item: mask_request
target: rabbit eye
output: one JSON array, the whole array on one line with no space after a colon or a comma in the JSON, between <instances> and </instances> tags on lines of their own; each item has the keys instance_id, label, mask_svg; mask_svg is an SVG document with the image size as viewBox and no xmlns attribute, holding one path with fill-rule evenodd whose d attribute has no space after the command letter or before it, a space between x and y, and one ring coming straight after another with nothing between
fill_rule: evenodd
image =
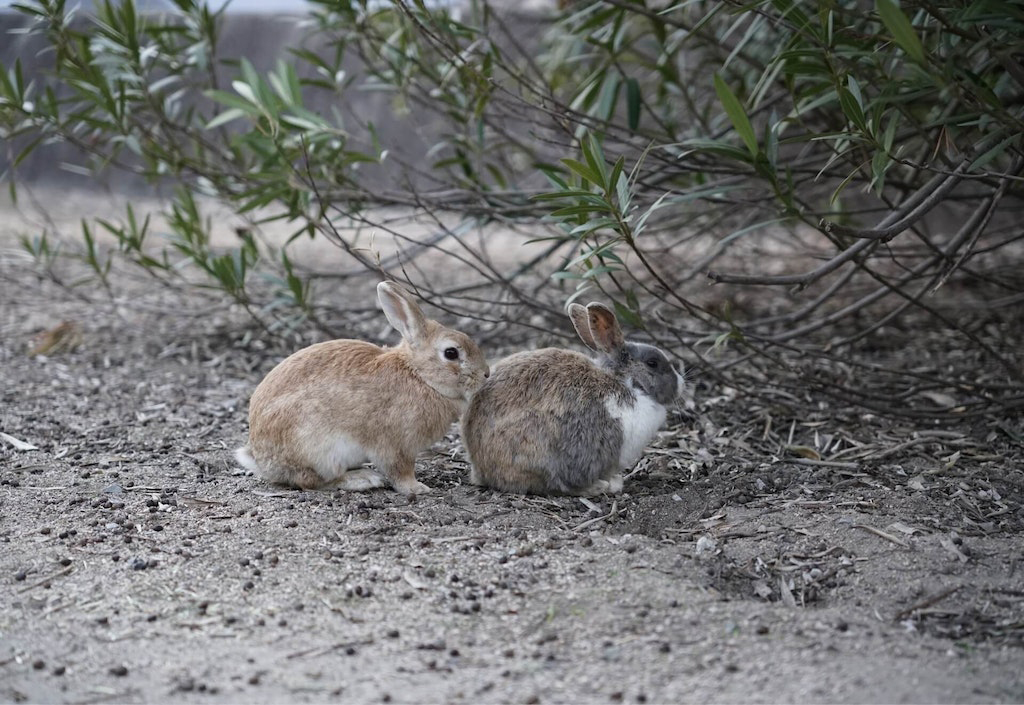
<instances>
[{"instance_id":1,"label":"rabbit eye","mask_svg":"<svg viewBox=\"0 0 1024 705\"><path fill-rule=\"evenodd\" d=\"M459 352L456 348L452 347L447 347L443 352L444 357L448 360L457 360L459 357Z\"/></svg>"},{"instance_id":2,"label":"rabbit eye","mask_svg":"<svg viewBox=\"0 0 1024 705\"><path fill-rule=\"evenodd\" d=\"M649 358L646 362L647 366L653 369L657 369L659 365L659 360L656 358Z\"/></svg>"}]
</instances>

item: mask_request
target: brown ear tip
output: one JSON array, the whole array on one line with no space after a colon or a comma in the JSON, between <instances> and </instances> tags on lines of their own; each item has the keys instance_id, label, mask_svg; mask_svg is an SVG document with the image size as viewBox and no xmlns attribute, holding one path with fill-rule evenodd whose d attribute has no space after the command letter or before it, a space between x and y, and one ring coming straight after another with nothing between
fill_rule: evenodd
<instances>
[{"instance_id":1,"label":"brown ear tip","mask_svg":"<svg viewBox=\"0 0 1024 705\"><path fill-rule=\"evenodd\" d=\"M609 307L605 304L600 302L595 301L589 303L586 308L589 310L600 310L604 312L612 314L614 317L614 311Z\"/></svg>"}]
</instances>

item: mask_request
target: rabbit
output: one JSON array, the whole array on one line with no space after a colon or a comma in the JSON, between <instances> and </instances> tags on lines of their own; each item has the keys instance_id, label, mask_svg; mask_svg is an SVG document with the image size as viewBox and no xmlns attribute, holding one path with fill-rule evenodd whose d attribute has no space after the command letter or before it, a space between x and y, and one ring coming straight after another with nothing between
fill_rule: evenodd
<instances>
[{"instance_id":1,"label":"rabbit","mask_svg":"<svg viewBox=\"0 0 1024 705\"><path fill-rule=\"evenodd\" d=\"M401 494L429 493L430 489L414 477L416 454L438 441L459 417L490 371L479 347L466 335L427 318L408 292L393 282L380 282L377 287L378 298L389 324L402 334L401 344L389 349L359 340L334 340L315 344L294 353L273 368L256 388L249 403L249 443L235 452L237 462L271 482L306 489L333 487L358 491L389 485ZM359 467L369 460L376 469Z\"/></svg>"},{"instance_id":2,"label":"rabbit","mask_svg":"<svg viewBox=\"0 0 1024 705\"><path fill-rule=\"evenodd\" d=\"M666 406L682 395L684 381L661 350L650 345L625 341L613 310L596 301L586 306L571 304L567 312L581 340L599 356L595 360L575 351L552 348L516 353L495 364L491 375L472 399L461 424L463 440L471 463L470 483L516 493L582 495L622 492L622 471L631 468L667 417Z\"/></svg>"}]
</instances>

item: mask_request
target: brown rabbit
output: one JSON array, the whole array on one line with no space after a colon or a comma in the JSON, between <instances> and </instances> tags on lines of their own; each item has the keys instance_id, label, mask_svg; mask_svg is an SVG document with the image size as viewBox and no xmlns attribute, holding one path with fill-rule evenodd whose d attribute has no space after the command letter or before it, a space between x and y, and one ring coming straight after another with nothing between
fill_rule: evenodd
<instances>
[{"instance_id":1,"label":"brown rabbit","mask_svg":"<svg viewBox=\"0 0 1024 705\"><path fill-rule=\"evenodd\" d=\"M470 482L511 492L580 495L621 492L623 485L622 471L633 466L666 418L666 407L682 392L683 380L659 348L625 340L612 310L597 302L585 306L570 304L569 316L581 340L599 355L595 361L575 351L551 348L513 354L495 365L494 372L475 395L462 422L462 437L472 464Z\"/></svg>"},{"instance_id":2,"label":"brown rabbit","mask_svg":"<svg viewBox=\"0 0 1024 705\"><path fill-rule=\"evenodd\" d=\"M392 282L378 283L378 299L390 324L402 334L402 342L392 349L357 340L335 340L316 344L295 352L270 371L251 396L249 444L235 451L237 462L271 482L307 489L334 486L350 490L365 490L388 484L403 495L431 491L414 476L416 454L440 439L462 412L489 372L485 359L474 342L464 334L426 318L408 292ZM369 460L376 469L359 467Z\"/></svg>"}]
</instances>

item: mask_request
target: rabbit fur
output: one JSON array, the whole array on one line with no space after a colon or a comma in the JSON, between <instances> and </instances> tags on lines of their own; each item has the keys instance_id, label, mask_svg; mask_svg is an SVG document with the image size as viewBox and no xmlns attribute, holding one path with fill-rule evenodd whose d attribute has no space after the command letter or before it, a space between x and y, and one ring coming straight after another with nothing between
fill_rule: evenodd
<instances>
[{"instance_id":1,"label":"rabbit fur","mask_svg":"<svg viewBox=\"0 0 1024 705\"><path fill-rule=\"evenodd\" d=\"M393 282L381 282L377 287L378 299L390 324L403 335L400 344L389 349L359 340L330 340L299 350L272 369L257 387L250 400L248 445L236 451L236 460L270 482L307 489L331 486L362 491L387 484L402 494L424 493L430 488L415 479L415 455L443 437L490 371L478 346L466 335L427 318L410 294ZM369 460L375 468L360 467Z\"/></svg>"},{"instance_id":2,"label":"rabbit fur","mask_svg":"<svg viewBox=\"0 0 1024 705\"><path fill-rule=\"evenodd\" d=\"M493 372L473 398L462 420L463 440L472 465L470 482L516 493L586 495L620 492L623 486L622 471L632 467L666 418L667 408L683 391L683 379L660 349L650 345L625 341L613 310L596 301L585 307L571 303L568 314L581 340L599 355L593 360L575 351L553 348L513 354L495 365Z\"/></svg>"}]
</instances>

